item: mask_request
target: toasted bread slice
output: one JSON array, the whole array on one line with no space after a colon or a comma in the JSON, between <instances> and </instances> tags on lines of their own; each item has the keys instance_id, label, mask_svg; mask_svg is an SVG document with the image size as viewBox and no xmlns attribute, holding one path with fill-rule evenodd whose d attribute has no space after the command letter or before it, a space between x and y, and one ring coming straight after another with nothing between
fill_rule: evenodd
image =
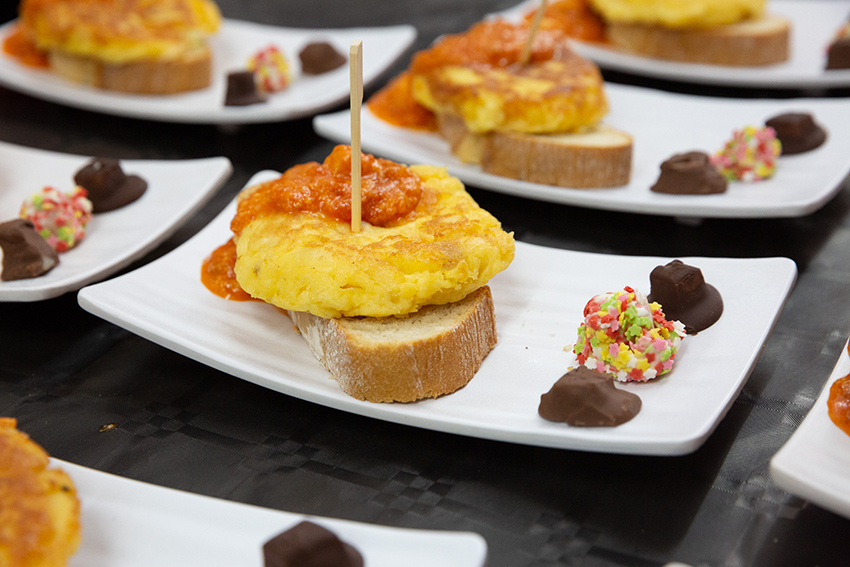
<instances>
[{"instance_id":1,"label":"toasted bread slice","mask_svg":"<svg viewBox=\"0 0 850 567\"><path fill-rule=\"evenodd\" d=\"M372 402L407 402L449 394L466 385L474 376L486 356L496 344L496 331L492 297L488 286L483 286L456 303L427 306L407 317L362 317L327 319L303 312L287 312L295 327L301 334L314 354L346 393L356 398Z\"/></svg>"},{"instance_id":2,"label":"toasted bread slice","mask_svg":"<svg viewBox=\"0 0 850 567\"><path fill-rule=\"evenodd\" d=\"M211 84L211 53L209 47L203 46L184 53L181 57L174 59L146 59L124 63L112 63L91 57L83 57L56 50L49 52L50 67L60 76L72 81L103 89L136 94L171 94L205 88Z\"/></svg>"},{"instance_id":3,"label":"toasted bread slice","mask_svg":"<svg viewBox=\"0 0 850 567\"><path fill-rule=\"evenodd\" d=\"M464 162L478 164L486 172L505 177L537 183L575 188L617 187L627 184L630 179L632 147L632 136L605 125L597 125L575 133L559 134L529 134L514 132L493 132L482 135L470 133L459 118L442 114L438 118L439 133L450 143L453 153Z\"/></svg>"},{"instance_id":4,"label":"toasted bread slice","mask_svg":"<svg viewBox=\"0 0 850 567\"><path fill-rule=\"evenodd\" d=\"M791 23L785 18L778 15L767 14L761 18L745 20L739 23L701 28L690 27L682 28L669 28L658 25L610 22L607 27L607 37L612 44L625 51L660 59L692 63L733 66L762 66L785 62L789 57L789 50Z\"/></svg>"}]
</instances>

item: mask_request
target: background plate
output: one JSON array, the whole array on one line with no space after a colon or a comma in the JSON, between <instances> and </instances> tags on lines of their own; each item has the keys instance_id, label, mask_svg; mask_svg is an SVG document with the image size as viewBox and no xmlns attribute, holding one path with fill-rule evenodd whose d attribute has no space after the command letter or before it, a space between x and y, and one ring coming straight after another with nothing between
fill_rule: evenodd
<instances>
[{"instance_id":1,"label":"background plate","mask_svg":"<svg viewBox=\"0 0 850 567\"><path fill-rule=\"evenodd\" d=\"M841 184L850 169L850 114L844 99L743 100L710 98L669 93L607 83L606 88L611 111L602 122L631 134L634 139L631 181L627 186L608 189L573 189L523 182L482 172L480 167L462 163L452 155L448 143L437 135L391 126L364 109L361 126L362 146L365 151L407 163L426 163L447 166L450 172L466 183L485 189L545 201L593 208L650 214L697 217L789 217L805 215L819 208L841 188ZM726 193L713 195L669 195L654 193L649 189L658 178L661 163L676 153L697 150L713 153L721 148L735 130L748 125L762 126L766 119L784 112L810 112L828 132L827 142L809 153L780 157L775 177L758 183L731 182ZM314 127L321 135L342 143L350 141L349 111L314 117Z\"/></svg>"},{"instance_id":2,"label":"background plate","mask_svg":"<svg viewBox=\"0 0 850 567\"><path fill-rule=\"evenodd\" d=\"M723 417L751 371L797 274L793 261L782 258L754 259L682 258L702 269L706 279L722 293L726 311L715 326L685 341L673 372L650 383L623 386L641 396L644 408L635 419L617 428L576 428L543 420L536 414L540 397L575 361L571 350L584 306L592 296L628 285L647 291L650 270L669 259L645 257L621 257L573 252L518 243L514 264L491 281L500 341L484 362L475 378L464 388L448 396L407 404L373 404L348 397L317 361L283 314L267 303L225 301L206 290L198 278L202 261L212 250L230 238L229 223L236 209L233 203L199 234L171 253L131 273L81 290L78 297L82 308L172 350L249 381L303 399L358 414L439 431L526 444L604 452L651 454L683 454L699 447ZM277 175L270 171L253 177L251 184Z\"/></svg>"},{"instance_id":3,"label":"background plate","mask_svg":"<svg viewBox=\"0 0 850 567\"><path fill-rule=\"evenodd\" d=\"M774 481L782 488L833 512L850 518L850 485L847 480L850 469L850 437L835 425L828 416L827 405L829 389L834 381L850 373L850 359L846 345L833 371L816 402L801 425L779 452L771 459L770 470Z\"/></svg>"},{"instance_id":4,"label":"background plate","mask_svg":"<svg viewBox=\"0 0 850 567\"><path fill-rule=\"evenodd\" d=\"M148 252L168 237L201 207L228 178L232 170L231 162L223 156L203 159L178 161L121 160L122 168L127 174L137 174L147 180L148 188L141 198L127 206L110 212L95 214L87 229L87 236L78 246L60 255L60 264L45 275L36 278L13 281L0 281L0 301L37 301L57 296L112 274ZM23 200L48 185L68 192L73 186L73 176L90 158L27 148L0 142L0 223L16 218Z\"/></svg>"},{"instance_id":5,"label":"background plate","mask_svg":"<svg viewBox=\"0 0 850 567\"><path fill-rule=\"evenodd\" d=\"M314 114L349 99L349 73L348 64L326 74L315 76L301 76L298 54L307 43L314 41L329 41L346 57L352 40L362 39L364 44L363 78L365 85L373 80L399 57L416 38L416 30L411 26L345 29L290 29L232 20L224 20L218 34L210 40L213 56L212 85L208 88L178 95L156 96L130 95L100 90L72 83L46 71L23 66L7 55L0 55L0 84L36 97L66 105L111 114L172 122L225 124L281 121ZM293 82L289 88L270 97L268 103L239 107L225 107L226 73L244 69L249 56L272 43L283 51L293 70ZM10 33L15 21L0 27L0 43Z\"/></svg>"},{"instance_id":6,"label":"background plate","mask_svg":"<svg viewBox=\"0 0 850 567\"><path fill-rule=\"evenodd\" d=\"M446 532L390 528L334 519L310 517L196 495L127 479L54 459L53 464L59 466L73 478L81 502L83 538L80 547L69 563L70 567L259 567L263 565L262 546L265 541L305 519L322 525L359 550L369 567L429 567L437 565L448 567L483 567L488 547L480 535L466 532Z\"/></svg>"},{"instance_id":7,"label":"background plate","mask_svg":"<svg viewBox=\"0 0 850 567\"><path fill-rule=\"evenodd\" d=\"M575 51L594 61L602 68L651 77L684 82L725 86L776 88L812 88L850 86L850 69L825 71L826 50L841 25L850 15L850 2L826 0L773 0L768 3L768 11L785 16L792 21L791 55L788 61L780 64L760 67L733 67L683 63L667 61L629 54L610 48L573 40ZM513 19L537 7L540 2L532 1L502 13L506 17Z\"/></svg>"}]
</instances>

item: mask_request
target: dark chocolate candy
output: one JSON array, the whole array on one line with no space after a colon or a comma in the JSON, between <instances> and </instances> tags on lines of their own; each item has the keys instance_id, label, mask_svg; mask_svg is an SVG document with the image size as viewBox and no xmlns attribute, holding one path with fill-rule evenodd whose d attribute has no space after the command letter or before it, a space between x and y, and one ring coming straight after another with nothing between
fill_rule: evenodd
<instances>
[{"instance_id":1,"label":"dark chocolate candy","mask_svg":"<svg viewBox=\"0 0 850 567\"><path fill-rule=\"evenodd\" d=\"M136 175L126 176L118 160L109 158L94 158L75 174L73 182L86 189L88 199L93 203L93 213L101 213L111 211L127 205L135 201L143 195L147 188L147 181Z\"/></svg>"},{"instance_id":2,"label":"dark chocolate candy","mask_svg":"<svg viewBox=\"0 0 850 567\"><path fill-rule=\"evenodd\" d=\"M637 395L617 388L611 375L594 371L581 366L563 375L554 385L549 392L542 395L538 411L539 415L545 419L552 421L564 422L570 425L594 427L604 426L608 427L620 425L632 419L640 410L642 403Z\"/></svg>"},{"instance_id":3,"label":"dark chocolate candy","mask_svg":"<svg viewBox=\"0 0 850 567\"><path fill-rule=\"evenodd\" d=\"M654 268L650 275L650 293L647 300L659 303L668 321L677 320L683 323L687 334L694 335L714 324L723 313L723 302L718 290L705 282L701 269L683 263L679 260L674 260L667 264Z\"/></svg>"},{"instance_id":4,"label":"dark chocolate candy","mask_svg":"<svg viewBox=\"0 0 850 567\"><path fill-rule=\"evenodd\" d=\"M301 65L301 72L307 75L316 75L331 71L345 64L347 60L345 56L341 54L330 44L326 42L315 42L309 44L303 48L299 54Z\"/></svg>"},{"instance_id":5,"label":"dark chocolate candy","mask_svg":"<svg viewBox=\"0 0 850 567\"><path fill-rule=\"evenodd\" d=\"M227 74L227 87L224 106L243 106L266 102L266 97L257 87L255 76L252 71L238 71Z\"/></svg>"},{"instance_id":6,"label":"dark chocolate candy","mask_svg":"<svg viewBox=\"0 0 850 567\"><path fill-rule=\"evenodd\" d=\"M2 272L0 278L5 281L33 278L44 274L48 272L59 263L58 253L35 230L32 222L23 218L0 223L0 248L2 248Z\"/></svg>"},{"instance_id":7,"label":"dark chocolate candy","mask_svg":"<svg viewBox=\"0 0 850 567\"><path fill-rule=\"evenodd\" d=\"M816 148L823 144L827 136L825 130L815 123L810 113L785 113L769 119L765 124L775 130L778 138L782 144L781 155L789 155L802 153Z\"/></svg>"},{"instance_id":8,"label":"dark chocolate candy","mask_svg":"<svg viewBox=\"0 0 850 567\"><path fill-rule=\"evenodd\" d=\"M827 53L827 62L826 69L845 69L850 68L850 37L843 37L836 40L830 44Z\"/></svg>"},{"instance_id":9,"label":"dark chocolate candy","mask_svg":"<svg viewBox=\"0 0 850 567\"><path fill-rule=\"evenodd\" d=\"M655 192L670 194L713 194L725 192L728 185L726 180L711 163L708 155L702 152L692 151L681 154L676 154L661 164L661 172L658 179L650 189Z\"/></svg>"},{"instance_id":10,"label":"dark chocolate candy","mask_svg":"<svg viewBox=\"0 0 850 567\"><path fill-rule=\"evenodd\" d=\"M356 549L340 540L330 531L312 522L304 521L269 540L263 547L265 567L363 567L364 563L361 555Z\"/></svg>"}]
</instances>

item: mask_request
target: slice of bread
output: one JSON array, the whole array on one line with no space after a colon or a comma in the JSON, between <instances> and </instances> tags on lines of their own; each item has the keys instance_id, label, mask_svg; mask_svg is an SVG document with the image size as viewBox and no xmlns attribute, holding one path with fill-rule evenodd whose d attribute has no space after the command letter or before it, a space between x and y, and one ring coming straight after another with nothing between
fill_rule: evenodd
<instances>
[{"instance_id":1,"label":"slice of bread","mask_svg":"<svg viewBox=\"0 0 850 567\"><path fill-rule=\"evenodd\" d=\"M462 120L458 117L447 115L438 115L439 134L450 143L453 153L464 162L480 165L483 171L496 175L531 182L573 188L615 187L625 185L629 182L631 167L632 137L628 134L605 125L599 125L585 129L581 132L561 134L529 134L513 132L493 132L486 134L475 134L467 130Z\"/></svg>"},{"instance_id":2,"label":"slice of bread","mask_svg":"<svg viewBox=\"0 0 850 567\"><path fill-rule=\"evenodd\" d=\"M346 393L358 399L374 402L407 402L449 394L466 385L474 376L486 356L496 344L496 332L492 296L488 286L483 286L456 303L426 306L410 316L373 318L365 317L327 319L303 312L288 312L289 317L314 354Z\"/></svg>"},{"instance_id":3,"label":"slice of bread","mask_svg":"<svg viewBox=\"0 0 850 567\"><path fill-rule=\"evenodd\" d=\"M785 62L789 57L791 24L785 17L768 14L760 18L747 20L738 23L702 28L669 28L657 25L609 22L606 31L608 40L616 47L626 51L659 59L692 63L733 66L762 66Z\"/></svg>"},{"instance_id":4,"label":"slice of bread","mask_svg":"<svg viewBox=\"0 0 850 567\"><path fill-rule=\"evenodd\" d=\"M211 84L211 53L209 48L205 46L188 51L177 59L148 59L124 63L112 63L90 57L83 57L56 50L51 51L48 56L51 69L60 76L72 81L103 89L136 94L171 94L205 88Z\"/></svg>"}]
</instances>

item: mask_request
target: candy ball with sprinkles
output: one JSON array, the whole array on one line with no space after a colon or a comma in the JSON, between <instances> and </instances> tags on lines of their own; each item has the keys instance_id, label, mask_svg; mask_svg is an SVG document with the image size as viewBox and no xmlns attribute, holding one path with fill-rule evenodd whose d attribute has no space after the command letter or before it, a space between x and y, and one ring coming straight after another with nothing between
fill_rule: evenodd
<instances>
[{"instance_id":1,"label":"candy ball with sprinkles","mask_svg":"<svg viewBox=\"0 0 850 567\"><path fill-rule=\"evenodd\" d=\"M724 148L711 157L711 162L727 180L732 181L738 180L749 182L761 181L773 176L776 168L776 160L781 152L781 143L777 138L775 130L771 127L757 128L753 126L747 126L743 129L734 131L732 139L726 142Z\"/></svg>"},{"instance_id":2,"label":"candy ball with sprinkles","mask_svg":"<svg viewBox=\"0 0 850 567\"><path fill-rule=\"evenodd\" d=\"M273 93L281 91L287 88L291 81L291 72L289 64L283 53L277 47L271 45L257 52L248 62L248 69L254 73L258 88L267 93Z\"/></svg>"},{"instance_id":3,"label":"candy ball with sprinkles","mask_svg":"<svg viewBox=\"0 0 850 567\"><path fill-rule=\"evenodd\" d=\"M85 236L87 226L92 217L92 203L87 197L87 191L78 185L69 193L64 193L52 187L48 186L26 199L21 206L19 216L32 222L36 232L42 236L52 248L58 252L66 252L79 243Z\"/></svg>"},{"instance_id":4,"label":"candy ball with sprinkles","mask_svg":"<svg viewBox=\"0 0 850 567\"><path fill-rule=\"evenodd\" d=\"M684 325L678 321L667 321L659 303L648 302L645 296L630 287L625 287L622 291L605 293L593 297L584 308L584 321L578 329L578 339L574 348L579 363L590 369L611 374L617 380L622 382L650 380L668 372L672 369L676 353L685 335Z\"/></svg>"}]
</instances>

